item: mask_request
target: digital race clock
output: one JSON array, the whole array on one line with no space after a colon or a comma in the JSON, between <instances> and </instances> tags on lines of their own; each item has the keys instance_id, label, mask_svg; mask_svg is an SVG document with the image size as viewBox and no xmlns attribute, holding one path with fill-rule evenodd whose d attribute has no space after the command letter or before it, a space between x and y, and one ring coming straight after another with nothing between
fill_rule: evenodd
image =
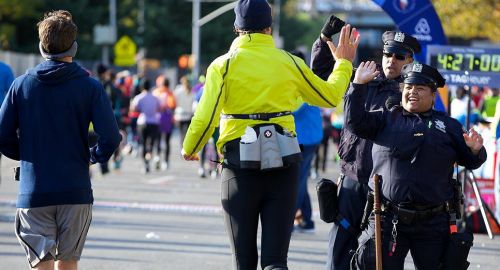
<instances>
[{"instance_id":1,"label":"digital race clock","mask_svg":"<svg viewBox=\"0 0 500 270\"><path fill-rule=\"evenodd\" d=\"M427 49L427 63L432 66L438 69L447 81L447 84L472 85L495 87L500 87L500 48L479 48L452 46L441 46L429 45Z\"/></svg>"}]
</instances>

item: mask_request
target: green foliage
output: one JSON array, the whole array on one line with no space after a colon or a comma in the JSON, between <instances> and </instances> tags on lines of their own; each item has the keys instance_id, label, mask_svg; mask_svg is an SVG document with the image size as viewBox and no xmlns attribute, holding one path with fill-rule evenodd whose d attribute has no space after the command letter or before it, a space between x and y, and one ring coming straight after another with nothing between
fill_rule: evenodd
<instances>
[{"instance_id":1,"label":"green foliage","mask_svg":"<svg viewBox=\"0 0 500 270\"><path fill-rule=\"evenodd\" d=\"M458 37L463 39L482 38L486 38L494 42L500 42L500 28L499 24L500 20L500 1L496 0L432 0L434 6L442 22L445 32L448 37Z\"/></svg>"},{"instance_id":2,"label":"green foliage","mask_svg":"<svg viewBox=\"0 0 500 270\"><path fill-rule=\"evenodd\" d=\"M280 30L280 34L284 39L284 49L289 51L301 46L305 46L309 49L315 40L318 38L326 17L322 17L312 18L307 14L303 13L295 14L290 15L285 13L282 18L282 22Z\"/></svg>"},{"instance_id":3,"label":"green foliage","mask_svg":"<svg viewBox=\"0 0 500 270\"><path fill-rule=\"evenodd\" d=\"M16 0L13 4L12 0L0 0L0 42L2 49L6 49L23 52L34 53L38 53L38 34L36 25L43 17L44 13L55 10L65 9L71 12L74 20L79 28L78 40L80 49L78 56L84 58L97 58L101 49L93 45L93 25L100 23L103 16L107 16L107 8L106 1L90 0L80 0L76 1L58 0L45 1L39 0Z\"/></svg>"},{"instance_id":4,"label":"green foliage","mask_svg":"<svg viewBox=\"0 0 500 270\"><path fill-rule=\"evenodd\" d=\"M37 53L38 37L36 23L42 19L44 13L53 10L65 9L71 12L74 20L79 28L78 38L79 46L78 59L101 59L101 47L93 44L93 29L96 24L109 24L108 1L100 0L53 0L49 1L37 0L17 0L14 5L11 0L0 0L0 48L23 52ZM191 30L192 2L183 0L168 1L164 0L145 0L144 32L139 31L140 26L138 22L139 6L137 0L118 0L117 5L117 18L118 36L128 35L140 46L146 48L148 58L153 58L175 62L181 54L189 54L191 50ZM282 0L283 6L281 16L281 35L284 39L285 49L291 50L301 45L305 45L309 47L319 34L324 18L312 19L306 14L296 14L294 10L295 0ZM227 52L232 41L237 36L233 33L234 13L229 11L201 27L201 59L202 67L206 67L216 57ZM226 2L203 2L201 6L201 17L228 3Z\"/></svg>"},{"instance_id":5,"label":"green foliage","mask_svg":"<svg viewBox=\"0 0 500 270\"><path fill-rule=\"evenodd\" d=\"M44 6L39 9L39 13L42 14L48 11L57 10L67 10L71 12L74 20L78 27L78 35L77 39L79 44L78 58L85 59L99 59L101 51L100 47L94 45L93 38L93 29L96 24L108 24L109 20L108 9L108 1L90 0L66 1L68 0L52 0L50 1L44 1ZM37 38L36 29L33 37Z\"/></svg>"},{"instance_id":6,"label":"green foliage","mask_svg":"<svg viewBox=\"0 0 500 270\"><path fill-rule=\"evenodd\" d=\"M14 5L12 0L0 0L0 49L4 49L4 50L17 48L26 38L25 34L31 29L33 29L33 25L26 22L29 20L34 21L38 18L37 6L38 8L41 4L41 0L17 0Z\"/></svg>"}]
</instances>

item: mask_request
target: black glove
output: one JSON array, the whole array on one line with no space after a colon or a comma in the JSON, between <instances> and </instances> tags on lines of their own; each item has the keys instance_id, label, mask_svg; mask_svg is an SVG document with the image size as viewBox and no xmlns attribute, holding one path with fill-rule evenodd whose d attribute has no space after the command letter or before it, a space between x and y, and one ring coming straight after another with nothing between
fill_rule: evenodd
<instances>
[{"instance_id":1,"label":"black glove","mask_svg":"<svg viewBox=\"0 0 500 270\"><path fill-rule=\"evenodd\" d=\"M342 28L345 24L345 22L334 15L333 14L329 16L329 17L322 29L321 32L325 37L330 38L334 35L340 32Z\"/></svg>"}]
</instances>

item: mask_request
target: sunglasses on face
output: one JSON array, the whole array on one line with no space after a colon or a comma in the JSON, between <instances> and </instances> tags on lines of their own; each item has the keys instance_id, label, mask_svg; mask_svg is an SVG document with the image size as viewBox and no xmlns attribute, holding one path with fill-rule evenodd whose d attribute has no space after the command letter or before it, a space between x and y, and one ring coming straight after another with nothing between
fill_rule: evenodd
<instances>
[{"instance_id":1,"label":"sunglasses on face","mask_svg":"<svg viewBox=\"0 0 500 270\"><path fill-rule=\"evenodd\" d=\"M405 60L407 56L406 55L393 53L387 52L383 52L383 55L388 58L390 58L394 56L397 60L401 60L401 61Z\"/></svg>"}]
</instances>

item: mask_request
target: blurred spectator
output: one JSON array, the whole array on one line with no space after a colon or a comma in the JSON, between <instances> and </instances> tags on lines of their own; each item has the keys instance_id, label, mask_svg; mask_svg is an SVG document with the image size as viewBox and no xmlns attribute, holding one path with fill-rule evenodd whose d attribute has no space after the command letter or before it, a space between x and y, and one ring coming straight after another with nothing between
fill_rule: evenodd
<instances>
[{"instance_id":1,"label":"blurred spectator","mask_svg":"<svg viewBox=\"0 0 500 270\"><path fill-rule=\"evenodd\" d=\"M327 168L328 156L328 151L331 135L332 137L333 128L330 121L331 116L332 112L332 109L321 108L322 125L323 129L323 135L322 140L318 148L316 148L316 152L314 164L314 169L312 173L312 178L319 178L319 169L323 173L325 173Z\"/></svg>"},{"instance_id":2,"label":"blurred spectator","mask_svg":"<svg viewBox=\"0 0 500 270\"><path fill-rule=\"evenodd\" d=\"M319 107L310 105L306 103L300 98L297 102L297 108L293 113L298 141L302 146L302 159L299 166L299 179L296 208L297 212L301 215L295 214L301 218L297 219L293 231L305 233L310 233L314 232L315 226L312 216L312 211L311 200L307 189L308 187L307 183L309 178L312 160L321 141L323 136L323 132L321 112ZM297 50L290 52L305 61L305 55L300 51ZM313 57L320 57L319 51L313 51Z\"/></svg>"},{"instance_id":3,"label":"blurred spectator","mask_svg":"<svg viewBox=\"0 0 500 270\"><path fill-rule=\"evenodd\" d=\"M114 86L115 74L108 67L102 64L99 64L96 69L99 80L103 86L106 93L110 101L115 117L117 123L120 130L123 130L122 115L123 97L122 92ZM121 151L121 147L117 147L113 156L114 165L115 169L120 169L122 160ZM109 173L109 168L108 161L104 163L100 163L100 166L102 175ZM97 136L92 131L91 136Z\"/></svg>"},{"instance_id":4,"label":"blurred spectator","mask_svg":"<svg viewBox=\"0 0 500 270\"><path fill-rule=\"evenodd\" d=\"M8 65L1 61L0 62L0 101L1 103L4 99L14 79L14 77L13 73L11 69Z\"/></svg>"},{"instance_id":5,"label":"blurred spectator","mask_svg":"<svg viewBox=\"0 0 500 270\"><path fill-rule=\"evenodd\" d=\"M219 127L216 127L211 137L207 143L203 147L200 153L200 166L198 170L198 174L201 178L205 178L207 175L207 171L210 176L215 179L218 175L217 163L219 156L217 152L216 145L219 135ZM193 104L193 111L195 111L202 96L204 88L203 84L195 95L195 100Z\"/></svg>"},{"instance_id":6,"label":"blurred spectator","mask_svg":"<svg viewBox=\"0 0 500 270\"><path fill-rule=\"evenodd\" d=\"M193 115L193 108L194 96L191 91L191 87L187 76L183 76L180 80L180 84L176 87L174 93L176 101L177 106L174 113L174 118L178 125L180 132L180 138L181 146Z\"/></svg>"},{"instance_id":7,"label":"blurred spectator","mask_svg":"<svg viewBox=\"0 0 500 270\"><path fill-rule=\"evenodd\" d=\"M473 124L474 129L482 136L483 140L483 146L485 147L488 157L484 163L478 169L474 170L475 175L480 178L493 179L494 176L495 164L494 165L495 160L494 158L496 149L495 136L494 132L491 129L491 122L487 119L479 115L476 120Z\"/></svg>"},{"instance_id":8,"label":"blurred spectator","mask_svg":"<svg viewBox=\"0 0 500 270\"><path fill-rule=\"evenodd\" d=\"M320 143L321 143L323 135L322 121L320 109L315 106L311 106L306 103L302 103L298 109L293 112L296 127L296 131L299 143L303 145L302 154L302 159L300 163L299 180L299 188L297 198L297 210L300 210L301 214L301 219L296 225L294 229L299 232L313 232L315 227L314 221L312 219L312 210L310 197L307 188L307 181L309 177L312 160Z\"/></svg>"},{"instance_id":9,"label":"blurred spectator","mask_svg":"<svg viewBox=\"0 0 500 270\"><path fill-rule=\"evenodd\" d=\"M158 138L159 128L159 113L161 110L160 100L151 93L151 88L150 83L147 79L143 79L140 84L141 93L132 99L131 110L140 113L138 118L137 123L141 136L142 148L142 155L144 162L144 166L143 173L150 173L150 162L152 158L152 154L156 139Z\"/></svg>"},{"instance_id":10,"label":"blurred spectator","mask_svg":"<svg viewBox=\"0 0 500 270\"><path fill-rule=\"evenodd\" d=\"M467 113L467 106L469 98L467 94L467 90L463 87L458 87L455 92L456 94L455 98L451 101L450 107L451 113L451 117L457 119L460 117L464 117ZM472 102L471 105L473 109L474 104Z\"/></svg>"},{"instance_id":11,"label":"blurred spectator","mask_svg":"<svg viewBox=\"0 0 500 270\"><path fill-rule=\"evenodd\" d=\"M158 156L155 157L155 165L156 169L160 169L160 161L162 170L166 170L169 166L170 144L170 140L174 124L173 113L176 107L176 103L174 94L170 89L170 81L164 76L158 76L157 81L156 79L157 88L153 91L153 95L159 99L161 106L161 110L159 122L159 130L160 128L159 137L157 143L157 150ZM162 145L162 138L165 145L164 157L164 161L161 162Z\"/></svg>"},{"instance_id":12,"label":"blurred spectator","mask_svg":"<svg viewBox=\"0 0 500 270\"><path fill-rule=\"evenodd\" d=\"M198 92L203 88L206 78L205 75L201 74L198 79L197 83L195 85L192 90L193 95L197 96Z\"/></svg>"},{"instance_id":13,"label":"blurred spectator","mask_svg":"<svg viewBox=\"0 0 500 270\"><path fill-rule=\"evenodd\" d=\"M497 162L495 167L497 171L496 171L494 183L494 188L495 204L496 202L495 209L495 215L498 221L500 221L500 158L497 157ZM500 124L499 126L500 118L500 100L498 100L496 106L495 115L492 121L492 128L491 128L495 135L497 154L500 150Z\"/></svg>"},{"instance_id":14,"label":"blurred spectator","mask_svg":"<svg viewBox=\"0 0 500 270\"><path fill-rule=\"evenodd\" d=\"M6 64L0 61L0 107L8 91L10 86L14 80L14 76L12 71L10 67ZM2 156L0 152L0 161ZM0 182L1 180L1 175L0 177Z\"/></svg>"},{"instance_id":15,"label":"blurred spectator","mask_svg":"<svg viewBox=\"0 0 500 270\"><path fill-rule=\"evenodd\" d=\"M469 100L468 92L469 90L463 87L459 87L456 91L456 97L452 101L450 105L451 113L450 117L457 119L465 128L467 121L467 117L468 115L470 126L477 122L478 117L480 113L476 108L475 102L470 102L470 112L467 111Z\"/></svg>"},{"instance_id":16,"label":"blurred spectator","mask_svg":"<svg viewBox=\"0 0 500 270\"><path fill-rule=\"evenodd\" d=\"M127 148L126 146L125 152L130 153L136 156L138 155L139 141L140 140L137 128L137 121L140 114L139 112L129 109L128 118L129 118L128 143ZM136 73L132 76L125 82L130 84L130 98L131 100L135 97L141 93L140 84L141 78Z\"/></svg>"},{"instance_id":17,"label":"blurred spectator","mask_svg":"<svg viewBox=\"0 0 500 270\"><path fill-rule=\"evenodd\" d=\"M483 103L481 110L482 116L485 117L490 118L494 117L495 114L497 101L500 99L499 93L499 89L497 88L489 88L491 89L487 89Z\"/></svg>"},{"instance_id":18,"label":"blurred spectator","mask_svg":"<svg viewBox=\"0 0 500 270\"><path fill-rule=\"evenodd\" d=\"M477 86L473 86L469 89L471 89L471 94L473 103L475 108L481 108L483 105L485 93L484 94L483 88L481 88Z\"/></svg>"}]
</instances>

